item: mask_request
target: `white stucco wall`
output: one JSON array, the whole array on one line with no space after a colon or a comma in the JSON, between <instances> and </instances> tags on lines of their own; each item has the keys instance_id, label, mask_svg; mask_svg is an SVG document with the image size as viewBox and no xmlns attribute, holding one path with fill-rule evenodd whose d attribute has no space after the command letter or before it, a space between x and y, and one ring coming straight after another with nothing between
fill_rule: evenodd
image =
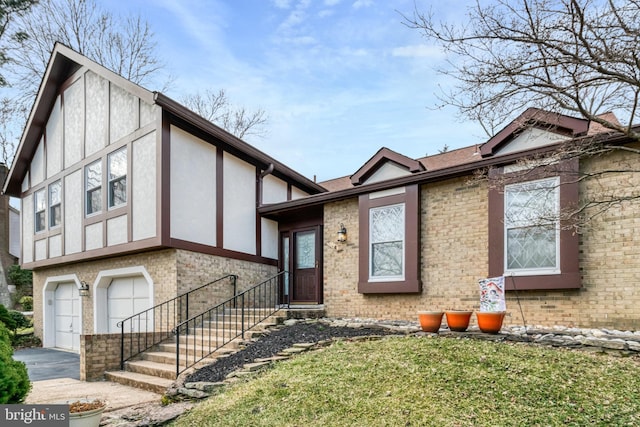
<instances>
[{"instance_id":1,"label":"white stucco wall","mask_svg":"<svg viewBox=\"0 0 640 427\"><path fill-rule=\"evenodd\" d=\"M249 164L225 152L224 157L224 209L223 213L224 221L223 227L224 233L224 248L256 255L256 168Z\"/></svg>"},{"instance_id":2,"label":"white stucco wall","mask_svg":"<svg viewBox=\"0 0 640 427\"><path fill-rule=\"evenodd\" d=\"M171 182L170 186L171 198L171 237L197 243L216 246L216 148L211 145L176 127L171 126L171 166L170 170Z\"/></svg>"},{"instance_id":3,"label":"white stucco wall","mask_svg":"<svg viewBox=\"0 0 640 427\"><path fill-rule=\"evenodd\" d=\"M86 250L98 249L103 247L103 226L102 222L98 222L85 227L85 246Z\"/></svg>"},{"instance_id":4,"label":"white stucco wall","mask_svg":"<svg viewBox=\"0 0 640 427\"><path fill-rule=\"evenodd\" d=\"M85 73L86 99L90 99L86 106L86 120L85 157L93 154L105 147L107 143L109 133L109 82L92 72Z\"/></svg>"},{"instance_id":5,"label":"white stucco wall","mask_svg":"<svg viewBox=\"0 0 640 427\"><path fill-rule=\"evenodd\" d=\"M43 182L44 178L44 146L43 139L42 137L35 151L30 167L31 182L31 186L37 185Z\"/></svg>"},{"instance_id":6,"label":"white stucco wall","mask_svg":"<svg viewBox=\"0 0 640 427\"><path fill-rule=\"evenodd\" d=\"M568 139L569 137L552 132L536 128L531 128L524 131L519 135L504 148L496 153L499 154L506 154L535 148L551 144L559 141Z\"/></svg>"},{"instance_id":7,"label":"white stucco wall","mask_svg":"<svg viewBox=\"0 0 640 427\"><path fill-rule=\"evenodd\" d=\"M261 255L268 258L278 259L278 222L264 218L261 218Z\"/></svg>"},{"instance_id":8,"label":"white stucco wall","mask_svg":"<svg viewBox=\"0 0 640 427\"><path fill-rule=\"evenodd\" d=\"M112 143L131 133L138 128L139 118L139 109L138 98L119 87L114 85L110 85L110 142Z\"/></svg>"},{"instance_id":9,"label":"white stucco wall","mask_svg":"<svg viewBox=\"0 0 640 427\"><path fill-rule=\"evenodd\" d=\"M408 170L395 164L391 162L386 162L369 177L364 183L368 184L382 181L412 174Z\"/></svg>"},{"instance_id":10,"label":"white stucco wall","mask_svg":"<svg viewBox=\"0 0 640 427\"><path fill-rule=\"evenodd\" d=\"M57 257L62 255L62 237L61 233L53 236L52 235L49 239L49 250L48 257Z\"/></svg>"},{"instance_id":11,"label":"white stucco wall","mask_svg":"<svg viewBox=\"0 0 640 427\"><path fill-rule=\"evenodd\" d=\"M126 243L128 238L127 215L123 215L107 220L107 246L111 246L119 244Z\"/></svg>"},{"instance_id":12,"label":"white stucco wall","mask_svg":"<svg viewBox=\"0 0 640 427\"><path fill-rule=\"evenodd\" d=\"M33 195L27 195L22 200L21 208L22 216L21 214L22 222L22 262L31 262L34 260L33 245L33 239L34 223L33 225L34 216Z\"/></svg>"},{"instance_id":13,"label":"white stucco wall","mask_svg":"<svg viewBox=\"0 0 640 427\"><path fill-rule=\"evenodd\" d=\"M55 103L46 126L46 162L47 178L51 177L62 170L62 136L63 138L61 103L61 99L59 95L56 99Z\"/></svg>"},{"instance_id":14,"label":"white stucco wall","mask_svg":"<svg viewBox=\"0 0 640 427\"><path fill-rule=\"evenodd\" d=\"M287 200L287 183L284 181L271 175L268 175L263 178L263 194L262 203L265 204L281 202Z\"/></svg>"},{"instance_id":15,"label":"white stucco wall","mask_svg":"<svg viewBox=\"0 0 640 427\"><path fill-rule=\"evenodd\" d=\"M83 197L77 196L83 194L83 185L82 170L78 170L64 178L64 220L64 233L65 237L64 242L65 250L65 254L79 253L82 249L82 228L83 206Z\"/></svg>"},{"instance_id":16,"label":"white stucco wall","mask_svg":"<svg viewBox=\"0 0 640 427\"><path fill-rule=\"evenodd\" d=\"M82 152L82 146L84 138L84 84L84 79L80 78L65 90L64 95L64 167L67 168L81 160Z\"/></svg>"},{"instance_id":17,"label":"white stucco wall","mask_svg":"<svg viewBox=\"0 0 640 427\"><path fill-rule=\"evenodd\" d=\"M132 147L132 161L133 167L131 183L132 187L132 238L134 241L149 238L156 236L157 224L157 198L156 181L157 177L156 162L156 132L154 131L133 142Z\"/></svg>"},{"instance_id":18,"label":"white stucco wall","mask_svg":"<svg viewBox=\"0 0 640 427\"><path fill-rule=\"evenodd\" d=\"M292 199L293 200L308 196L309 195L308 193L303 191L296 187L292 187L291 195Z\"/></svg>"}]
</instances>

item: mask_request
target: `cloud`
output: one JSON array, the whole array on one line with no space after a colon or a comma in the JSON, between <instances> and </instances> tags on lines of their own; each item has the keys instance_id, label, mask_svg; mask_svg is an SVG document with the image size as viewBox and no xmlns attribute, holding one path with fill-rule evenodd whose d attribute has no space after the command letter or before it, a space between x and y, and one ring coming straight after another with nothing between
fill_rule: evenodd
<instances>
[{"instance_id":1,"label":"cloud","mask_svg":"<svg viewBox=\"0 0 640 427\"><path fill-rule=\"evenodd\" d=\"M352 7L356 9L358 9L364 7L368 7L373 5L373 1L371 0L357 0L353 3Z\"/></svg>"},{"instance_id":2,"label":"cloud","mask_svg":"<svg viewBox=\"0 0 640 427\"><path fill-rule=\"evenodd\" d=\"M274 5L278 8L281 9L288 9L290 8L291 0L273 0Z\"/></svg>"},{"instance_id":3,"label":"cloud","mask_svg":"<svg viewBox=\"0 0 640 427\"><path fill-rule=\"evenodd\" d=\"M330 9L323 9L325 10L321 10L318 14L318 17L323 18L331 16L335 14L335 11Z\"/></svg>"},{"instance_id":4,"label":"cloud","mask_svg":"<svg viewBox=\"0 0 640 427\"><path fill-rule=\"evenodd\" d=\"M426 45L409 45L407 46L403 46L392 49L392 56L397 57L423 57L438 58L444 55L442 51L438 47Z\"/></svg>"},{"instance_id":5,"label":"cloud","mask_svg":"<svg viewBox=\"0 0 640 427\"><path fill-rule=\"evenodd\" d=\"M342 1L340 0L324 0L324 4L327 6L334 6L340 3Z\"/></svg>"}]
</instances>

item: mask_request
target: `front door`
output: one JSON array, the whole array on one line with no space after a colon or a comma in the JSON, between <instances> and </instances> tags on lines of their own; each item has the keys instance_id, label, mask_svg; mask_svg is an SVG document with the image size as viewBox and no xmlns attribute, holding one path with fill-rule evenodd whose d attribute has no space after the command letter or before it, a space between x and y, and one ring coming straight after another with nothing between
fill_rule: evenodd
<instances>
[{"instance_id":1,"label":"front door","mask_svg":"<svg viewBox=\"0 0 640 427\"><path fill-rule=\"evenodd\" d=\"M309 229L293 231L293 248L290 261L293 265L292 272L292 286L290 294L290 302L294 304L307 303L319 304L319 292L320 288L319 283L320 251L318 245L319 242L318 227Z\"/></svg>"}]
</instances>

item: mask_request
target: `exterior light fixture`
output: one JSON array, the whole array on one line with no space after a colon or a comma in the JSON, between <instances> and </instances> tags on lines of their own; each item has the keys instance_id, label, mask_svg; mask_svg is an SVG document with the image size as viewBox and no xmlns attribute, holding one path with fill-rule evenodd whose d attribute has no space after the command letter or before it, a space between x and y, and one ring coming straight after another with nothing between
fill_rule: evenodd
<instances>
[{"instance_id":1,"label":"exterior light fixture","mask_svg":"<svg viewBox=\"0 0 640 427\"><path fill-rule=\"evenodd\" d=\"M79 295L83 297L85 297L89 296L89 286L85 281L81 281L81 286L79 290Z\"/></svg>"},{"instance_id":2,"label":"exterior light fixture","mask_svg":"<svg viewBox=\"0 0 640 427\"><path fill-rule=\"evenodd\" d=\"M337 241L340 242L345 242L347 239L347 231L343 224L341 222L340 227L340 229L337 233Z\"/></svg>"}]
</instances>

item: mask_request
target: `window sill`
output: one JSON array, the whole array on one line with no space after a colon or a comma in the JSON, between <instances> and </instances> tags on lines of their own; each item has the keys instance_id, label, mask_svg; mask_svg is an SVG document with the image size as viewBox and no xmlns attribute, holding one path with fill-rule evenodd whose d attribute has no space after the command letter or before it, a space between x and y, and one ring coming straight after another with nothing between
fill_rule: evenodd
<instances>
[{"instance_id":1,"label":"window sill","mask_svg":"<svg viewBox=\"0 0 640 427\"><path fill-rule=\"evenodd\" d=\"M395 281L374 281L358 282L358 292L364 294L394 294L405 293L420 293L422 290L422 284L420 280L399 280Z\"/></svg>"},{"instance_id":2,"label":"window sill","mask_svg":"<svg viewBox=\"0 0 640 427\"><path fill-rule=\"evenodd\" d=\"M540 290L581 289L581 277L579 272L575 273L567 273L552 275L531 275L525 276L505 275L505 289L509 291Z\"/></svg>"}]
</instances>

